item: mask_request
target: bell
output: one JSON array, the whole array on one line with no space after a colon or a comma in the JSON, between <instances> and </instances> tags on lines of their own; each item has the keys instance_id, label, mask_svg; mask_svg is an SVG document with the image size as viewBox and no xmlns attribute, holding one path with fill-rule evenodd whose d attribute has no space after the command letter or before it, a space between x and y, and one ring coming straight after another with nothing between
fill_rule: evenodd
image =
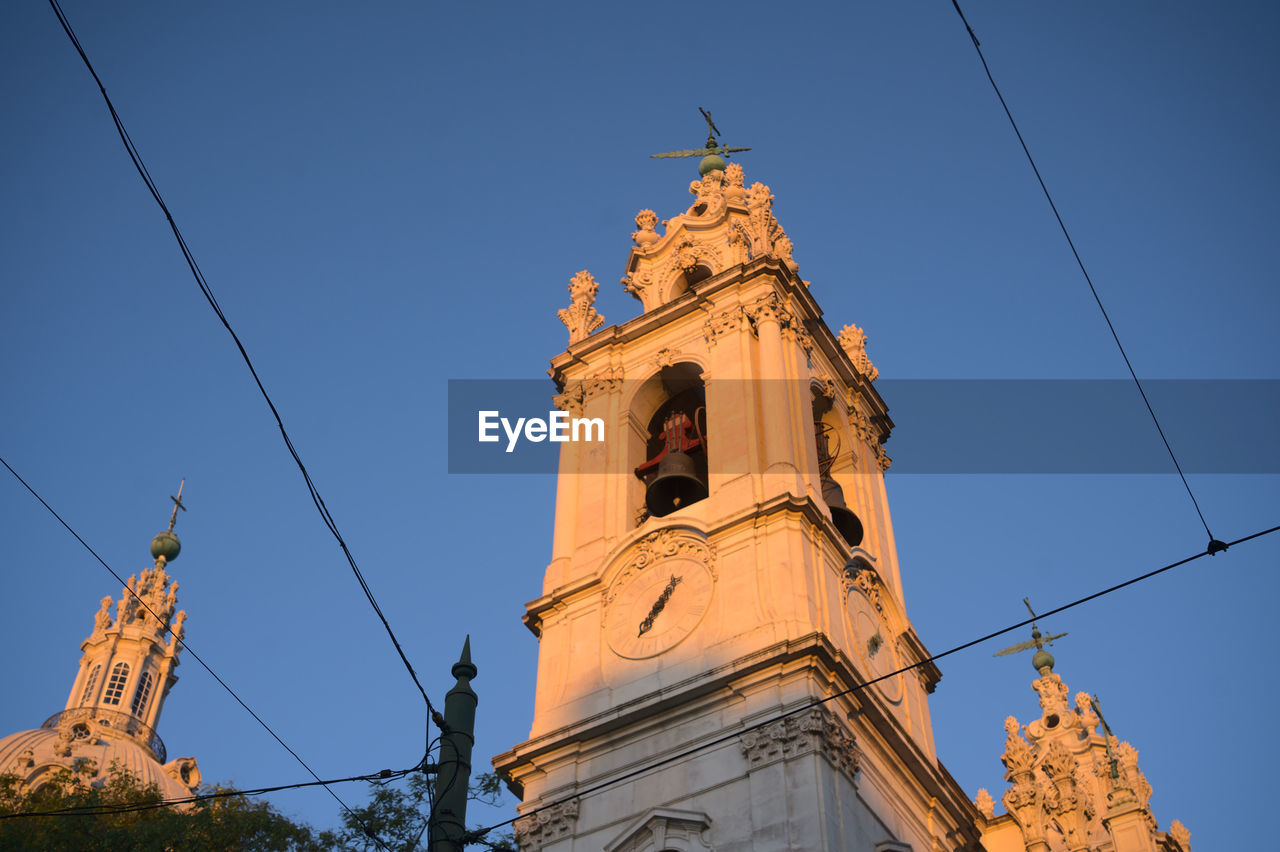
<instances>
[{"instance_id":1,"label":"bell","mask_svg":"<svg viewBox=\"0 0 1280 852\"><path fill-rule=\"evenodd\" d=\"M823 498L831 512L835 527L850 546L858 546L862 541L864 534L863 526L857 516L847 507L841 486L828 476L824 476L821 480Z\"/></svg>"},{"instance_id":2,"label":"bell","mask_svg":"<svg viewBox=\"0 0 1280 852\"><path fill-rule=\"evenodd\" d=\"M670 451L659 463L656 476L646 489L646 504L651 516L660 517L706 497L708 493L707 486L698 475L693 458L681 451Z\"/></svg>"}]
</instances>

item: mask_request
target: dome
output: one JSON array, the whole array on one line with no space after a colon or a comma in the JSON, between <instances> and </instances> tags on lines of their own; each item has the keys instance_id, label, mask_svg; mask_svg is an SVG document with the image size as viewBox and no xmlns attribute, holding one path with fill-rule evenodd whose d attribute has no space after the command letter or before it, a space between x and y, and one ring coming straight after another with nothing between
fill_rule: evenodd
<instances>
[{"instance_id":1,"label":"dome","mask_svg":"<svg viewBox=\"0 0 1280 852\"><path fill-rule=\"evenodd\" d=\"M59 769L66 769L83 772L94 786L105 785L112 762L138 778L143 785L156 784L164 800L189 797L200 783L200 773L192 758L180 758L163 766L143 747L127 739L96 737L91 733L81 738L64 739L64 734L57 729L42 728L14 733L0 740L0 774L15 774L29 785L40 783L41 779Z\"/></svg>"}]
</instances>

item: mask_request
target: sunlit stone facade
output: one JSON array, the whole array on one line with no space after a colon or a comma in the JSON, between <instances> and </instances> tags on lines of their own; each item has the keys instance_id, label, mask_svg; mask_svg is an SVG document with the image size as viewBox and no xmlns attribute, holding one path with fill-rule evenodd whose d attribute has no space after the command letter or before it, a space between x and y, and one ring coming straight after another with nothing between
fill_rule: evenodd
<instances>
[{"instance_id":1,"label":"sunlit stone facade","mask_svg":"<svg viewBox=\"0 0 1280 852\"><path fill-rule=\"evenodd\" d=\"M526 623L540 640L537 692L530 738L493 761L523 799L516 833L525 850L829 850L978 849L978 811L936 759L927 699L940 674L932 664L861 686L929 656L906 615L883 474L890 462L882 447L892 428L860 328L830 329L794 258L792 243L774 216L769 187L745 184L741 167L719 162L689 186L695 202L686 212L660 224L652 210L640 211L622 285L643 304L641 316L608 328L593 306L598 284L586 270L570 282L571 305L559 314L569 330L569 349L551 361L559 408L606 422L605 443L562 445L552 556L541 596L527 605ZM674 499L654 500L654 491L674 482ZM688 447L676 464L661 453Z\"/></svg>"},{"instance_id":2,"label":"sunlit stone facade","mask_svg":"<svg viewBox=\"0 0 1280 852\"><path fill-rule=\"evenodd\" d=\"M605 443L561 445L552 559L539 597L527 604L525 622L541 642L534 715L529 739L493 760L522 802L515 832L525 852L715 850L719 852L953 850L1008 852L1190 852L1189 832L1176 820L1160 832L1149 808L1150 790L1130 746L1096 731L1099 717L1083 692L1072 705L1046 651L1036 656L1042 717L1024 727L1009 717L1003 814L985 790L971 803L936 757L927 699L941 676L907 618L883 475L891 463L882 446L892 427L860 327L831 331L793 256L793 245L774 216L769 187L745 184L741 167L709 156L689 190L696 200L686 212L662 223L652 210L640 210L622 284L642 305L641 316L608 328L594 306L599 284L587 270L570 279L570 305L558 313L570 333L568 349L551 361L558 408L606 423Z\"/></svg>"}]
</instances>

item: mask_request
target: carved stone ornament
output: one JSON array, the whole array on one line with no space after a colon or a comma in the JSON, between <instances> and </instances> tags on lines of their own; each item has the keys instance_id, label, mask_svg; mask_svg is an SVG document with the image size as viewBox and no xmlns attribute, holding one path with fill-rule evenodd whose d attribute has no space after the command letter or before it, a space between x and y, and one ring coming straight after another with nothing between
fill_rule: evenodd
<instances>
[{"instance_id":1,"label":"carved stone ornament","mask_svg":"<svg viewBox=\"0 0 1280 852\"><path fill-rule=\"evenodd\" d=\"M571 298L571 306L559 310L558 315L561 321L569 329L569 343L572 344L584 339L605 323L605 318L595 310L593 306L598 290L598 284L588 271L584 270L577 274L570 280L569 287Z\"/></svg>"},{"instance_id":2,"label":"carved stone ornament","mask_svg":"<svg viewBox=\"0 0 1280 852\"><path fill-rule=\"evenodd\" d=\"M1082 727L1085 736L1092 736L1099 721L1099 718L1093 709L1091 696L1082 691L1076 694L1075 701L1075 709L1076 715Z\"/></svg>"},{"instance_id":3,"label":"carved stone ornament","mask_svg":"<svg viewBox=\"0 0 1280 852\"><path fill-rule=\"evenodd\" d=\"M670 348L664 348L658 352L655 358L656 367L663 368L674 365L678 361L680 354L678 351Z\"/></svg>"},{"instance_id":4,"label":"carved stone ornament","mask_svg":"<svg viewBox=\"0 0 1280 852\"><path fill-rule=\"evenodd\" d=\"M724 194L728 203L740 206L745 203L746 195L744 184L744 173L741 165L737 163L729 163L724 171Z\"/></svg>"},{"instance_id":5,"label":"carved stone ornament","mask_svg":"<svg viewBox=\"0 0 1280 852\"><path fill-rule=\"evenodd\" d=\"M604 846L604 852L655 852L659 850L676 850L683 852L714 851L710 841L711 818L704 813L656 807L628 825L621 835Z\"/></svg>"},{"instance_id":6,"label":"carved stone ornament","mask_svg":"<svg viewBox=\"0 0 1280 852\"><path fill-rule=\"evenodd\" d=\"M1050 671L1032 682L1032 688L1039 694L1039 702L1045 717L1052 715L1064 716L1070 712L1067 700L1069 689L1062 681L1059 675Z\"/></svg>"},{"instance_id":7,"label":"carved stone ornament","mask_svg":"<svg viewBox=\"0 0 1280 852\"><path fill-rule=\"evenodd\" d=\"M1005 747L1001 759L1006 768L1006 778L1010 779L1019 774L1031 772L1034 764L1034 755L1030 746L1023 736L1016 717L1008 716L1003 724L1007 735Z\"/></svg>"},{"instance_id":8,"label":"carved stone ornament","mask_svg":"<svg viewBox=\"0 0 1280 852\"><path fill-rule=\"evenodd\" d=\"M993 799L989 792L984 788L980 788L978 791L974 801L976 807L981 814L988 819L993 818L995 804Z\"/></svg>"},{"instance_id":9,"label":"carved stone ornament","mask_svg":"<svg viewBox=\"0 0 1280 852\"><path fill-rule=\"evenodd\" d=\"M100 602L101 609L95 614L94 635L98 635L103 633L112 626L112 622L110 613L110 609L115 600L109 596L104 596Z\"/></svg>"},{"instance_id":10,"label":"carved stone ornament","mask_svg":"<svg viewBox=\"0 0 1280 852\"><path fill-rule=\"evenodd\" d=\"M1015 781L1011 787L1002 795L1002 804L1018 825L1023 835L1025 845L1029 848L1043 839L1042 792L1030 773L1026 773Z\"/></svg>"},{"instance_id":11,"label":"carved stone ornament","mask_svg":"<svg viewBox=\"0 0 1280 852\"><path fill-rule=\"evenodd\" d=\"M859 441L870 446L878 446L877 436L871 425L870 420L856 402L849 409L849 424L854 434Z\"/></svg>"},{"instance_id":12,"label":"carved stone ornament","mask_svg":"<svg viewBox=\"0 0 1280 852\"><path fill-rule=\"evenodd\" d=\"M758 328L761 323L770 321L777 322L780 327L785 327L792 322L793 316L783 303L777 293L769 293L745 308L746 314L754 327Z\"/></svg>"},{"instance_id":13,"label":"carved stone ornament","mask_svg":"<svg viewBox=\"0 0 1280 852\"><path fill-rule=\"evenodd\" d=\"M704 323L704 335L709 344L715 344L720 336L738 330L741 326L744 315L743 308L732 308L710 316Z\"/></svg>"},{"instance_id":14,"label":"carved stone ornament","mask_svg":"<svg viewBox=\"0 0 1280 852\"><path fill-rule=\"evenodd\" d=\"M699 266L706 266L713 274L723 268L724 264L721 258L719 249L707 241L699 241L687 240L677 248L668 266L668 278L678 277L680 274L689 272Z\"/></svg>"},{"instance_id":15,"label":"carved stone ornament","mask_svg":"<svg viewBox=\"0 0 1280 852\"><path fill-rule=\"evenodd\" d=\"M740 737L740 747L751 769L810 753L824 754L836 768L852 781L856 781L861 756L853 737L835 718L831 712L822 707L815 707L743 733Z\"/></svg>"},{"instance_id":16,"label":"carved stone ornament","mask_svg":"<svg viewBox=\"0 0 1280 852\"><path fill-rule=\"evenodd\" d=\"M841 575L842 596L846 596L853 587L860 590L879 613L883 613L883 602L880 589L882 583L878 572L869 564L859 559L844 569Z\"/></svg>"},{"instance_id":17,"label":"carved stone ornament","mask_svg":"<svg viewBox=\"0 0 1280 852\"><path fill-rule=\"evenodd\" d=\"M671 558L685 558L700 561L710 572L714 580L716 575L714 550L702 534L683 528L664 528L651 533L638 541L631 549L621 570L616 574L604 596L605 604L612 602L618 591L625 586L628 578L641 572L654 563Z\"/></svg>"},{"instance_id":18,"label":"carved stone ornament","mask_svg":"<svg viewBox=\"0 0 1280 852\"><path fill-rule=\"evenodd\" d=\"M1190 852L1191 848L1190 839L1190 831L1177 819L1171 821L1168 832L1168 834L1182 848L1183 852Z\"/></svg>"},{"instance_id":19,"label":"carved stone ornament","mask_svg":"<svg viewBox=\"0 0 1280 852\"><path fill-rule=\"evenodd\" d=\"M1093 812L1091 801L1086 789L1076 782L1076 759L1059 740L1055 739L1046 748L1041 767L1046 776L1052 781L1052 786L1045 789L1044 807L1054 824L1063 834L1069 850L1088 849L1088 831Z\"/></svg>"},{"instance_id":20,"label":"carved stone ornament","mask_svg":"<svg viewBox=\"0 0 1280 852\"><path fill-rule=\"evenodd\" d=\"M878 370L870 361L866 352L867 336L860 327L849 323L839 332L838 341L850 359L857 372L873 382L878 378Z\"/></svg>"},{"instance_id":21,"label":"carved stone ornament","mask_svg":"<svg viewBox=\"0 0 1280 852\"><path fill-rule=\"evenodd\" d=\"M636 215L635 220L638 230L631 235L633 242L643 249L660 240L661 236L657 234L655 228L658 222L658 216L653 210L643 209Z\"/></svg>"},{"instance_id":22,"label":"carved stone ornament","mask_svg":"<svg viewBox=\"0 0 1280 852\"><path fill-rule=\"evenodd\" d=\"M688 209L686 216L713 219L720 217L725 212L726 202L724 191L724 172L719 170L713 170L699 180L692 181L688 191L696 197L694 204Z\"/></svg>"},{"instance_id":23,"label":"carved stone ornament","mask_svg":"<svg viewBox=\"0 0 1280 852\"><path fill-rule=\"evenodd\" d=\"M877 465L881 472L887 472L892 463L892 458L888 456L884 450L882 445L876 444L874 449Z\"/></svg>"},{"instance_id":24,"label":"carved stone ornament","mask_svg":"<svg viewBox=\"0 0 1280 852\"><path fill-rule=\"evenodd\" d=\"M746 229L751 242L751 253L753 257L777 257L794 270L797 268L792 256L793 248L791 242L774 216L771 211L773 196L768 186L758 182L753 184L747 194L748 219Z\"/></svg>"},{"instance_id":25,"label":"carved stone ornament","mask_svg":"<svg viewBox=\"0 0 1280 852\"><path fill-rule=\"evenodd\" d=\"M642 302L648 311L651 293L655 290L652 274L647 270L641 270L620 278L626 292Z\"/></svg>"},{"instance_id":26,"label":"carved stone ornament","mask_svg":"<svg viewBox=\"0 0 1280 852\"><path fill-rule=\"evenodd\" d=\"M524 852L536 852L545 846L571 834L579 812L579 804L576 798L567 801L519 818L514 822L513 829L519 848Z\"/></svg>"},{"instance_id":27,"label":"carved stone ornament","mask_svg":"<svg viewBox=\"0 0 1280 852\"><path fill-rule=\"evenodd\" d=\"M581 415L587 402L594 397L614 392L622 388L625 373L621 367L614 367L583 379L567 383L562 393L552 397L552 403L557 408L575 415Z\"/></svg>"}]
</instances>

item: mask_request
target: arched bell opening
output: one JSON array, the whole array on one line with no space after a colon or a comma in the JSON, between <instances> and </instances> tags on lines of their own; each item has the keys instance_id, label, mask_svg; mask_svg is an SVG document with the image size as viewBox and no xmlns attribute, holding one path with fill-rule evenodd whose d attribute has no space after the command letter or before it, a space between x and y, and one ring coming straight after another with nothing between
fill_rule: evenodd
<instances>
[{"instance_id":1,"label":"arched bell opening","mask_svg":"<svg viewBox=\"0 0 1280 852\"><path fill-rule=\"evenodd\" d=\"M848 507L843 490L832 475L831 470L842 450L840 433L832 415L834 399L815 387L813 397L813 420L821 494L831 513L834 525L841 536L851 547L859 547L864 537L863 524L856 514Z\"/></svg>"},{"instance_id":2,"label":"arched bell opening","mask_svg":"<svg viewBox=\"0 0 1280 852\"><path fill-rule=\"evenodd\" d=\"M670 285L665 301L671 301L690 290L696 284L712 276L713 272L708 266L699 263L684 270Z\"/></svg>"},{"instance_id":3,"label":"arched bell opening","mask_svg":"<svg viewBox=\"0 0 1280 852\"><path fill-rule=\"evenodd\" d=\"M632 423L636 433L634 474L641 486L637 510L637 523L648 517L663 517L708 497L708 468L706 394L699 366L688 361L665 367L641 388L631 408Z\"/></svg>"}]
</instances>

